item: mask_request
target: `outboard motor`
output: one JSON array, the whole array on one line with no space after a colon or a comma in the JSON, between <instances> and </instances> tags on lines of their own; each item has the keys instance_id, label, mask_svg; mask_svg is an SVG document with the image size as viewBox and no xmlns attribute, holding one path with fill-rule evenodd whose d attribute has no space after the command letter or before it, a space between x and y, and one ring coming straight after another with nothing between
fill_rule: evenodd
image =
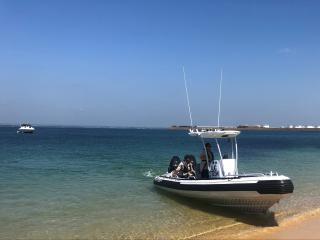
<instances>
[{"instance_id":1,"label":"outboard motor","mask_svg":"<svg viewBox=\"0 0 320 240\"><path fill-rule=\"evenodd\" d=\"M179 157L177 156L173 156L171 159L168 169L168 173L170 173L177 168L181 161Z\"/></svg>"}]
</instances>

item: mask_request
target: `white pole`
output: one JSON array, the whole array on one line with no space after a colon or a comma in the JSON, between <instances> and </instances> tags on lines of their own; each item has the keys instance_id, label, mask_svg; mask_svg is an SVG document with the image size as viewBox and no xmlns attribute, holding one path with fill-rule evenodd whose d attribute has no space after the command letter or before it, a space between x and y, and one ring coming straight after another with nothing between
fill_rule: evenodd
<instances>
[{"instance_id":1,"label":"white pole","mask_svg":"<svg viewBox=\"0 0 320 240\"><path fill-rule=\"evenodd\" d=\"M220 158L220 163L223 175L224 177L225 175L223 162L223 158L220 147L219 143L217 138L215 139L216 141L217 147L219 152Z\"/></svg>"},{"instance_id":2,"label":"white pole","mask_svg":"<svg viewBox=\"0 0 320 240\"><path fill-rule=\"evenodd\" d=\"M220 119L221 103L221 93L222 89L221 91L222 86L223 70L221 67L220 85L219 95L219 99L218 114L218 128L220 128Z\"/></svg>"},{"instance_id":3,"label":"white pole","mask_svg":"<svg viewBox=\"0 0 320 240\"><path fill-rule=\"evenodd\" d=\"M230 139L231 143L232 155L232 159L234 159L234 139L232 138Z\"/></svg>"},{"instance_id":4,"label":"white pole","mask_svg":"<svg viewBox=\"0 0 320 240\"><path fill-rule=\"evenodd\" d=\"M184 65L182 68L183 72L185 87L187 99L187 101L189 112L190 122L191 126L190 127L194 126L193 125L192 116L190 105L188 92L187 83L186 79Z\"/></svg>"},{"instance_id":5,"label":"white pole","mask_svg":"<svg viewBox=\"0 0 320 240\"><path fill-rule=\"evenodd\" d=\"M236 167L235 165L236 175L238 175L238 150L237 141L236 137L234 138L235 144L235 153L236 151L235 156L236 154L235 159L236 163L235 161Z\"/></svg>"},{"instance_id":6,"label":"white pole","mask_svg":"<svg viewBox=\"0 0 320 240\"><path fill-rule=\"evenodd\" d=\"M218 142L217 137L216 140L215 138L218 150L220 157L221 162L223 158L222 155L219 143Z\"/></svg>"}]
</instances>

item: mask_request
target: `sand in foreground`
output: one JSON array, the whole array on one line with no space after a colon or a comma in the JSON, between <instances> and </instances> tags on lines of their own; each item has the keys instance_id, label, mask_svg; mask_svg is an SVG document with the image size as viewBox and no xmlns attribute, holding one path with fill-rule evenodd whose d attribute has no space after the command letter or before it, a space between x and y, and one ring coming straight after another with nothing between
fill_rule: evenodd
<instances>
[{"instance_id":1,"label":"sand in foreground","mask_svg":"<svg viewBox=\"0 0 320 240\"><path fill-rule=\"evenodd\" d=\"M293 240L302 239L320 239L320 209L314 209L314 210L290 217L290 218L285 219L279 223L279 226L269 227L262 227L252 228L249 230L242 232L241 231L237 233L236 229L233 234L229 232L221 236L222 235L216 236L216 229L208 230L208 231L183 238L181 239L196 239L207 240L220 239L257 240L287 240L295 239ZM247 225L239 222L233 224L229 226L221 227L226 228L238 226Z\"/></svg>"},{"instance_id":2,"label":"sand in foreground","mask_svg":"<svg viewBox=\"0 0 320 240\"><path fill-rule=\"evenodd\" d=\"M288 239L320 239L320 211L318 210L313 211L313 212L290 219L282 223L277 227L267 228L245 236L240 237L239 239L260 239L264 240L273 239L281 240Z\"/></svg>"},{"instance_id":3,"label":"sand in foreground","mask_svg":"<svg viewBox=\"0 0 320 240\"><path fill-rule=\"evenodd\" d=\"M283 229L278 232L271 234L264 239L320 239L320 227L319 229L320 223L320 217L315 217L312 219L310 219L303 222L299 224L295 224L294 226L290 226L285 229Z\"/></svg>"}]
</instances>

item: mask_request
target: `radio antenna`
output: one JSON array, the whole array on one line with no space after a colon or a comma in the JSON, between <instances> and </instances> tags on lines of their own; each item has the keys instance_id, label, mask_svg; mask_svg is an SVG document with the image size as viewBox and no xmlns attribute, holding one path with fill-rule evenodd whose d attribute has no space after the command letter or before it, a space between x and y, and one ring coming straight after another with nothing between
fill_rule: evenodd
<instances>
[{"instance_id":1,"label":"radio antenna","mask_svg":"<svg viewBox=\"0 0 320 240\"><path fill-rule=\"evenodd\" d=\"M219 100L218 113L218 128L220 128L220 119L221 105L221 101L222 85L223 74L223 70L221 67L220 82L219 96Z\"/></svg>"},{"instance_id":2,"label":"radio antenna","mask_svg":"<svg viewBox=\"0 0 320 240\"><path fill-rule=\"evenodd\" d=\"M190 105L188 92L187 83L186 79L184 66L182 66L184 80L186 93L188 107L189 113L191 127L190 125L191 128L193 125L192 115Z\"/></svg>"}]
</instances>

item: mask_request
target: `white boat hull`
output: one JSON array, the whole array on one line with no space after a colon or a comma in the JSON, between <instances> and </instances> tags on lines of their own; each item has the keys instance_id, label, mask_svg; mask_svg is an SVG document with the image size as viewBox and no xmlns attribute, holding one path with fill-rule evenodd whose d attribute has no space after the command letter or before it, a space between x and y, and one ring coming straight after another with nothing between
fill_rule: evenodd
<instances>
[{"instance_id":1,"label":"white boat hull","mask_svg":"<svg viewBox=\"0 0 320 240\"><path fill-rule=\"evenodd\" d=\"M214 205L218 206L234 208L248 212L266 212L271 207L282 199L290 194L293 190L293 186L290 179L284 176L266 177L246 177L242 178L225 180L221 179L217 180L192 180L172 179L160 176L155 178L154 183L156 187L163 190L180 196L202 200ZM272 181L273 189L268 185L268 181ZM274 185L279 181L279 186ZM267 184L260 184L259 181ZM280 184L284 182L285 180L286 184Z\"/></svg>"},{"instance_id":2,"label":"white boat hull","mask_svg":"<svg viewBox=\"0 0 320 240\"><path fill-rule=\"evenodd\" d=\"M20 133L32 133L36 130L32 127L28 128L19 128L17 132Z\"/></svg>"}]
</instances>

